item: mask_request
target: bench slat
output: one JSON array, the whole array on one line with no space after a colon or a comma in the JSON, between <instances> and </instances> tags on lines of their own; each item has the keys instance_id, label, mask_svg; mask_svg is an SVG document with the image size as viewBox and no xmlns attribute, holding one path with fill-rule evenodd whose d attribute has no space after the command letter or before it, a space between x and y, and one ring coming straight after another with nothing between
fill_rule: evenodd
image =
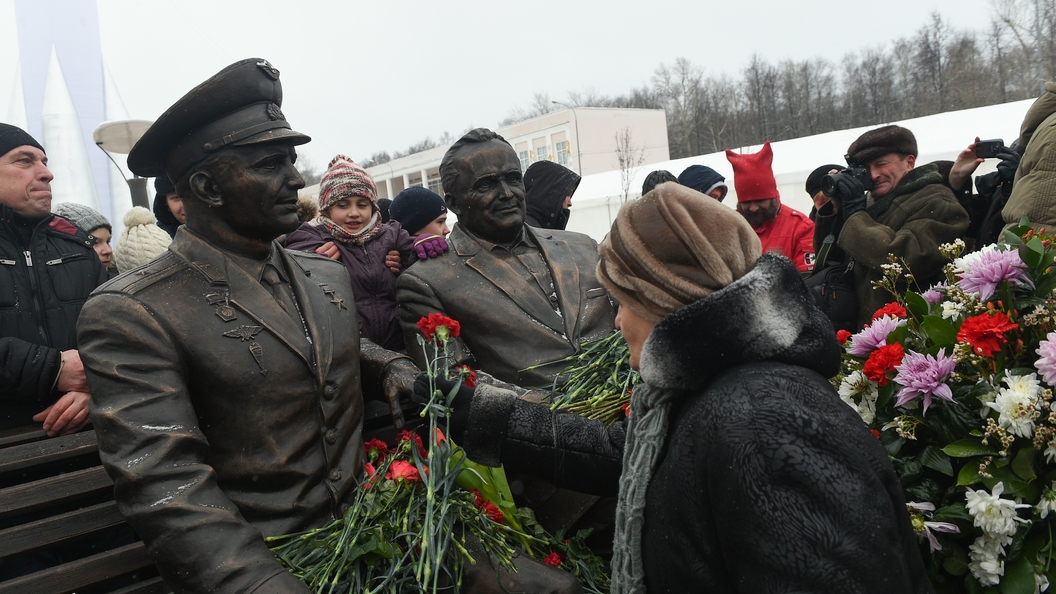
<instances>
[{"instance_id":1,"label":"bench slat","mask_svg":"<svg viewBox=\"0 0 1056 594\"><path fill-rule=\"evenodd\" d=\"M98 531L121 523L125 520L118 510L115 502L109 501L58 515L16 526L0 531L0 558L17 553L38 549Z\"/></svg>"},{"instance_id":2,"label":"bench slat","mask_svg":"<svg viewBox=\"0 0 1056 594\"><path fill-rule=\"evenodd\" d=\"M4 473L98 451L95 430L74 434L0 449L0 473Z\"/></svg>"},{"instance_id":3,"label":"bench slat","mask_svg":"<svg viewBox=\"0 0 1056 594\"><path fill-rule=\"evenodd\" d=\"M0 583L0 594L10 594L33 592L64 594L152 564L142 542L138 542L101 553Z\"/></svg>"},{"instance_id":4,"label":"bench slat","mask_svg":"<svg viewBox=\"0 0 1056 594\"><path fill-rule=\"evenodd\" d=\"M101 465L15 486L0 490L0 519L5 517L51 505L57 505L114 485Z\"/></svg>"},{"instance_id":5,"label":"bench slat","mask_svg":"<svg viewBox=\"0 0 1056 594\"><path fill-rule=\"evenodd\" d=\"M39 426L29 426L0 431L0 448L27 442L40 440L47 438L47 433Z\"/></svg>"},{"instance_id":6,"label":"bench slat","mask_svg":"<svg viewBox=\"0 0 1056 594\"><path fill-rule=\"evenodd\" d=\"M156 577L112 592L109 594L168 594L172 591L164 582L161 577Z\"/></svg>"}]
</instances>

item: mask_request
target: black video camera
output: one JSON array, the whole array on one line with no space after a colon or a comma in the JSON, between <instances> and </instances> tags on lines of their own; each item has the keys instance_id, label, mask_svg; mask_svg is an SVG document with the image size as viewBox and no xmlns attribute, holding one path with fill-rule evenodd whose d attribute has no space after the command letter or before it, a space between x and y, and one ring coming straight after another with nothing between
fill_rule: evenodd
<instances>
[{"instance_id":1,"label":"black video camera","mask_svg":"<svg viewBox=\"0 0 1056 594\"><path fill-rule=\"evenodd\" d=\"M837 182L842 177L846 177L856 179L862 186L865 191L871 191L874 187L871 175L870 168L863 166L851 166L833 174L828 174L823 177L821 181L821 187L823 192L826 196L833 197L837 197Z\"/></svg>"}]
</instances>

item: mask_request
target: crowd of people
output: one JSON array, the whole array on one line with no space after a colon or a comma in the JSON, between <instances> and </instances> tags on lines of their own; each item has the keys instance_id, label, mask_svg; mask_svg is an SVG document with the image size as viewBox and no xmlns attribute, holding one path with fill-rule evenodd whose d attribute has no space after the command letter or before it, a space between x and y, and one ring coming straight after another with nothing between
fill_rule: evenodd
<instances>
[{"instance_id":1,"label":"crowd of people","mask_svg":"<svg viewBox=\"0 0 1056 594\"><path fill-rule=\"evenodd\" d=\"M997 149L997 172L971 180L982 160L973 141L953 161L920 164L913 132L893 124L868 131L850 144L845 165L822 164L805 181L815 208L805 215L780 202L768 143L757 153L726 152L734 172L735 210L721 204L730 189L722 175L705 166L649 173L640 198L624 205L603 243L565 229L580 176L547 160L523 170L515 150L491 129L473 129L449 147L440 167L443 194L412 186L384 204L368 171L341 154L329 162L315 203L296 196L305 183L294 166L296 147L311 140L284 120L278 70L262 59L247 59L229 66L188 93L157 119L128 156L133 173L156 177L154 209L132 208L115 251L110 248L111 225L98 211L71 203L52 208L46 149L19 127L0 125L0 429L38 423L51 435L66 435L93 424L119 509L146 544L167 584L181 592L302 592L306 589L274 559L261 537L314 528L340 515L363 470L362 421L371 404L388 408L400 428L405 404L430 398L416 377L428 362L417 344L419 319L440 312L462 325L450 344L451 362L478 371L477 387L459 386L449 427L451 437L482 465L505 465L529 505L555 529L568 529L593 505L610 545L614 592L693 591L931 592L898 479L884 450L827 381L840 370L836 329L859 329L893 296L874 287L891 255L909 267L922 290L942 277L940 245L958 240L980 248L1025 214L1036 227L1056 225L1056 184L1050 135L1056 127L1056 83L1031 107L1017 142ZM628 417L608 427L537 402L585 342L606 337L621 329L643 383L634 391ZM580 586L570 575L521 555L515 573L477 563L472 591L576 592Z\"/></svg>"}]
</instances>

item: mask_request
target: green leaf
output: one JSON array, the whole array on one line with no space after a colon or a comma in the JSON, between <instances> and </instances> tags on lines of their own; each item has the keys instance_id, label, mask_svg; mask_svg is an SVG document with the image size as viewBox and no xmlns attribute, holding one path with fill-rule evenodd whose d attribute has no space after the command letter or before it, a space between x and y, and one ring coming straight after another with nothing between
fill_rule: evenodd
<instances>
[{"instance_id":1,"label":"green leaf","mask_svg":"<svg viewBox=\"0 0 1056 594\"><path fill-rule=\"evenodd\" d=\"M895 393L896 384L893 382L888 382L887 384L878 388L878 397L875 405L877 410L884 410L892 400Z\"/></svg>"},{"instance_id":2,"label":"green leaf","mask_svg":"<svg viewBox=\"0 0 1056 594\"><path fill-rule=\"evenodd\" d=\"M969 564L969 557L962 547L954 546L951 555L944 560L943 567L949 574L956 576L962 576L968 574Z\"/></svg>"},{"instance_id":3,"label":"green leaf","mask_svg":"<svg viewBox=\"0 0 1056 594\"><path fill-rule=\"evenodd\" d=\"M949 322L938 316L929 315L924 317L921 324L921 328L928 338L937 345L942 346L955 344L957 339L957 329Z\"/></svg>"},{"instance_id":4,"label":"green leaf","mask_svg":"<svg viewBox=\"0 0 1056 594\"><path fill-rule=\"evenodd\" d=\"M982 479L981 478L978 473L978 466L969 462L963 466L959 472L957 478L957 486L965 486L974 484Z\"/></svg>"},{"instance_id":5,"label":"green leaf","mask_svg":"<svg viewBox=\"0 0 1056 594\"><path fill-rule=\"evenodd\" d=\"M1034 569L1032 565L1023 555L1018 558L1010 561L1006 561L1005 566L1005 572L999 587L1000 594L1033 594L1035 591Z\"/></svg>"},{"instance_id":6,"label":"green leaf","mask_svg":"<svg viewBox=\"0 0 1056 594\"><path fill-rule=\"evenodd\" d=\"M1024 244L1020 236L1027 231L1023 230L1021 234L1016 232L1024 227L1018 227L1011 230L1005 230L1003 236L1003 242L1013 247L1017 247Z\"/></svg>"},{"instance_id":7,"label":"green leaf","mask_svg":"<svg viewBox=\"0 0 1056 594\"><path fill-rule=\"evenodd\" d=\"M968 438L951 443L941 450L949 456L959 458L986 455L996 455L996 452L988 446L982 444L980 439Z\"/></svg>"},{"instance_id":8,"label":"green leaf","mask_svg":"<svg viewBox=\"0 0 1056 594\"><path fill-rule=\"evenodd\" d=\"M1037 477L1034 471L1033 462L1035 450L1032 447L1028 446L1020 450L1015 456L1012 462L1011 466L1014 473L1028 483L1034 480Z\"/></svg>"},{"instance_id":9,"label":"green leaf","mask_svg":"<svg viewBox=\"0 0 1056 594\"><path fill-rule=\"evenodd\" d=\"M1019 247L1019 253L1022 260L1029 268L1034 269L1041 263L1045 249L1038 237L1034 236L1027 242Z\"/></svg>"},{"instance_id":10,"label":"green leaf","mask_svg":"<svg viewBox=\"0 0 1056 594\"><path fill-rule=\"evenodd\" d=\"M905 296L907 308L912 315L917 318L921 318L926 315L927 315L930 307L929 303L920 295L908 290Z\"/></svg>"},{"instance_id":11,"label":"green leaf","mask_svg":"<svg viewBox=\"0 0 1056 594\"><path fill-rule=\"evenodd\" d=\"M949 456L937 447L933 445L929 445L924 449L920 455L921 463L925 466L949 476L953 476L953 468Z\"/></svg>"}]
</instances>

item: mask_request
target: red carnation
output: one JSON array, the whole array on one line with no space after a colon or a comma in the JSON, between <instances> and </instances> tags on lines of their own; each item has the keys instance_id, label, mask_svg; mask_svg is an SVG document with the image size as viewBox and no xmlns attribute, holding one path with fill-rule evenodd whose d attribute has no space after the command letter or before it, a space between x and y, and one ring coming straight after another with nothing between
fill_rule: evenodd
<instances>
[{"instance_id":1,"label":"red carnation","mask_svg":"<svg viewBox=\"0 0 1056 594\"><path fill-rule=\"evenodd\" d=\"M425 317L421 318L416 324L427 341L434 341L442 345L450 338L458 337L460 333L460 324L455 320L440 313L434 312Z\"/></svg>"},{"instance_id":2,"label":"red carnation","mask_svg":"<svg viewBox=\"0 0 1056 594\"><path fill-rule=\"evenodd\" d=\"M546 556L543 560L543 563L552 566L557 567L561 565L562 559L560 555L555 551Z\"/></svg>"},{"instance_id":3,"label":"red carnation","mask_svg":"<svg viewBox=\"0 0 1056 594\"><path fill-rule=\"evenodd\" d=\"M879 431L875 429L871 429L870 431L875 438L878 439L880 438L880 431Z\"/></svg>"},{"instance_id":4,"label":"red carnation","mask_svg":"<svg viewBox=\"0 0 1056 594\"><path fill-rule=\"evenodd\" d=\"M863 367L863 374L869 379L876 382L881 386L886 385L890 379L886 376L888 371L893 371L895 367L901 364L904 356L904 350L902 344L898 343L887 345L879 347L870 354Z\"/></svg>"},{"instance_id":5,"label":"red carnation","mask_svg":"<svg viewBox=\"0 0 1056 594\"><path fill-rule=\"evenodd\" d=\"M474 505L482 509L487 517L496 523L503 523L504 514L497 506L491 502L486 500L477 489L471 489L471 492L474 496Z\"/></svg>"},{"instance_id":6,"label":"red carnation","mask_svg":"<svg viewBox=\"0 0 1056 594\"><path fill-rule=\"evenodd\" d=\"M390 466L385 478L396 481L403 480L408 482L419 481L420 477L417 467L412 463L402 460L394 460Z\"/></svg>"},{"instance_id":7,"label":"red carnation","mask_svg":"<svg viewBox=\"0 0 1056 594\"><path fill-rule=\"evenodd\" d=\"M463 385L470 388L476 388L476 381L477 373L467 365L456 366L455 370L461 374L463 378Z\"/></svg>"},{"instance_id":8,"label":"red carnation","mask_svg":"<svg viewBox=\"0 0 1056 594\"><path fill-rule=\"evenodd\" d=\"M972 347L974 352L985 357L991 357L995 351L999 351L1009 340L1004 335L1005 333L1018 328L1018 324L1011 322L1007 315L1001 311L993 311L970 317L964 320L957 335L958 341L966 342Z\"/></svg>"},{"instance_id":9,"label":"red carnation","mask_svg":"<svg viewBox=\"0 0 1056 594\"><path fill-rule=\"evenodd\" d=\"M398 435L398 442L411 441L416 445L422 458L427 458L428 454L423 445L421 437L416 433L406 430L402 430Z\"/></svg>"},{"instance_id":10,"label":"red carnation","mask_svg":"<svg viewBox=\"0 0 1056 594\"><path fill-rule=\"evenodd\" d=\"M374 438L364 443L366 455L372 461L379 459L385 456L388 450L386 444L381 439Z\"/></svg>"},{"instance_id":11,"label":"red carnation","mask_svg":"<svg viewBox=\"0 0 1056 594\"><path fill-rule=\"evenodd\" d=\"M376 469L371 463L368 462L364 464L364 470L366 474L367 479L362 486L362 490L367 490L375 483L375 479Z\"/></svg>"},{"instance_id":12,"label":"red carnation","mask_svg":"<svg viewBox=\"0 0 1056 594\"><path fill-rule=\"evenodd\" d=\"M896 302L892 302L879 309L873 314L872 319L874 320L886 315L893 318L904 319L907 317L907 311L903 306Z\"/></svg>"},{"instance_id":13,"label":"red carnation","mask_svg":"<svg viewBox=\"0 0 1056 594\"><path fill-rule=\"evenodd\" d=\"M839 343L840 344L845 346L846 342L852 335L849 331L843 329L837 330L836 336Z\"/></svg>"},{"instance_id":14,"label":"red carnation","mask_svg":"<svg viewBox=\"0 0 1056 594\"><path fill-rule=\"evenodd\" d=\"M630 403L628 402L623 404L620 408L624 412L625 416L625 417L629 417L630 413Z\"/></svg>"}]
</instances>

